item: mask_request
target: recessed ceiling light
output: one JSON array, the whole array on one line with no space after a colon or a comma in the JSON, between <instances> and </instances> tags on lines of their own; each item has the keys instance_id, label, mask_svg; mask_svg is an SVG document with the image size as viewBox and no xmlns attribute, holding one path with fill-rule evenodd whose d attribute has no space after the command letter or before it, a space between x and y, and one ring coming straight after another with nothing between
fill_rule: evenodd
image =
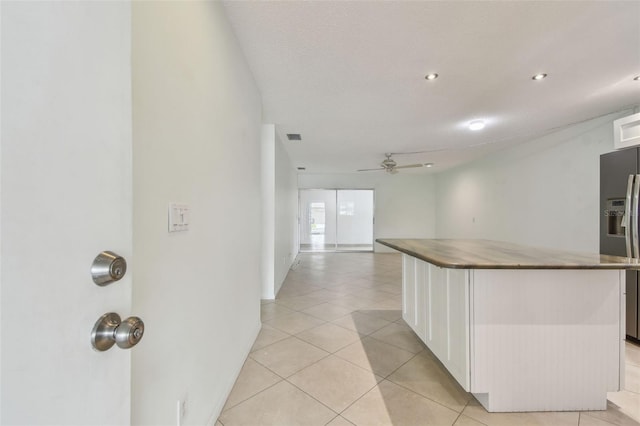
<instances>
[{"instance_id":1,"label":"recessed ceiling light","mask_svg":"<svg viewBox=\"0 0 640 426\"><path fill-rule=\"evenodd\" d=\"M538 80L536 81L542 80L547 77L547 74L545 73L540 73L535 75L531 78L534 80Z\"/></svg>"},{"instance_id":2,"label":"recessed ceiling light","mask_svg":"<svg viewBox=\"0 0 640 426\"><path fill-rule=\"evenodd\" d=\"M475 131L484 129L486 124L485 123L483 120L475 120L471 122L470 122L468 126L469 129Z\"/></svg>"},{"instance_id":3,"label":"recessed ceiling light","mask_svg":"<svg viewBox=\"0 0 640 426\"><path fill-rule=\"evenodd\" d=\"M632 79L635 81L640 81L640 75L639 75L635 77Z\"/></svg>"},{"instance_id":4,"label":"recessed ceiling light","mask_svg":"<svg viewBox=\"0 0 640 426\"><path fill-rule=\"evenodd\" d=\"M430 168L434 166L434 163L425 163L424 166L427 166L425 167Z\"/></svg>"},{"instance_id":5,"label":"recessed ceiling light","mask_svg":"<svg viewBox=\"0 0 640 426\"><path fill-rule=\"evenodd\" d=\"M436 80L434 79L438 78L438 74L436 73L431 73L425 76L426 81L427 80Z\"/></svg>"}]
</instances>

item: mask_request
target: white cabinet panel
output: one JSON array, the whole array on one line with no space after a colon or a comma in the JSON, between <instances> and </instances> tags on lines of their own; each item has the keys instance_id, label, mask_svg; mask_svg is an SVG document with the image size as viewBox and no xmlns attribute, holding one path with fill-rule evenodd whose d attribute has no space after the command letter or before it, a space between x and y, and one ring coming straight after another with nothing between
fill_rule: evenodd
<instances>
[{"instance_id":1,"label":"white cabinet panel","mask_svg":"<svg viewBox=\"0 0 640 426\"><path fill-rule=\"evenodd\" d=\"M429 264L420 260L416 260L415 269L415 309L416 313L415 318L415 326L412 327L415 333L419 336L422 341L426 341L427 310L425 308L427 305L427 288Z\"/></svg>"},{"instance_id":2,"label":"white cabinet panel","mask_svg":"<svg viewBox=\"0 0 640 426\"><path fill-rule=\"evenodd\" d=\"M615 149L620 149L640 145L640 112L632 115L615 120L613 124L614 128L614 145Z\"/></svg>"},{"instance_id":3,"label":"white cabinet panel","mask_svg":"<svg viewBox=\"0 0 640 426\"><path fill-rule=\"evenodd\" d=\"M447 354L448 356L446 365L449 371L466 390L470 390L469 356L469 270L452 269L448 269L447 274L448 298L447 302L448 310L448 349Z\"/></svg>"},{"instance_id":4,"label":"white cabinet panel","mask_svg":"<svg viewBox=\"0 0 640 426\"><path fill-rule=\"evenodd\" d=\"M415 266L417 259L416 259L403 253L403 319L412 329L415 328L416 316L416 302L415 279Z\"/></svg>"},{"instance_id":5,"label":"white cabinet panel","mask_svg":"<svg viewBox=\"0 0 640 426\"><path fill-rule=\"evenodd\" d=\"M403 319L438 358L465 389L469 391L469 272L465 270L454 270L441 268L403 254Z\"/></svg>"},{"instance_id":6,"label":"white cabinet panel","mask_svg":"<svg viewBox=\"0 0 640 426\"><path fill-rule=\"evenodd\" d=\"M447 272L445 269L437 267L433 265L429 265L429 304L427 307L427 315L429 319L430 328L426 343L431 351L443 362L447 359L448 343L448 317Z\"/></svg>"}]
</instances>

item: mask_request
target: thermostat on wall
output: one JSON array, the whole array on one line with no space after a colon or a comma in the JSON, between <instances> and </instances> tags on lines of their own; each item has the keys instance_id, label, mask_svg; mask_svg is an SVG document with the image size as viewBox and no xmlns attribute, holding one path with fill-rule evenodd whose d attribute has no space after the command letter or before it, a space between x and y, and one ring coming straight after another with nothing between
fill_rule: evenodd
<instances>
[{"instance_id":1,"label":"thermostat on wall","mask_svg":"<svg viewBox=\"0 0 640 426\"><path fill-rule=\"evenodd\" d=\"M190 210L189 206L185 204L181 204L171 203L168 210L168 232L174 232L185 231L189 229L189 220Z\"/></svg>"}]
</instances>

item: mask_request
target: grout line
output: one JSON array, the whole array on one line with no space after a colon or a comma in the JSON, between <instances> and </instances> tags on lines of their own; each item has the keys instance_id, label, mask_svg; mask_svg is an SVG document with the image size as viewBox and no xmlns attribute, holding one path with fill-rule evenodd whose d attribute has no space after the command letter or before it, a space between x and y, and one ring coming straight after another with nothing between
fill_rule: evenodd
<instances>
[{"instance_id":1,"label":"grout line","mask_svg":"<svg viewBox=\"0 0 640 426\"><path fill-rule=\"evenodd\" d=\"M426 347L423 343L422 345L423 347L424 348L417 352L415 352L412 350L407 349L394 344L377 338L371 335L369 335L369 337L392 346L396 348L401 349L407 352L414 353L412 354L416 355L423 351Z\"/></svg>"},{"instance_id":2,"label":"grout line","mask_svg":"<svg viewBox=\"0 0 640 426\"><path fill-rule=\"evenodd\" d=\"M280 380L279 380L266 388L265 388L235 404L229 407L228 407L221 412L221 415L226 411L230 410L255 397L282 382L287 380L285 379L278 375L278 377L280 377ZM278 374L270 370L273 373L277 375ZM268 369L266 366L262 366L264 367ZM258 362L254 360L256 363Z\"/></svg>"},{"instance_id":3,"label":"grout line","mask_svg":"<svg viewBox=\"0 0 640 426\"><path fill-rule=\"evenodd\" d=\"M583 414L588 417L601 421L608 424L614 425L614 426L618 424L614 423L613 423L598 417L592 416L586 412L578 412L579 414L579 423L582 419L581 418Z\"/></svg>"},{"instance_id":4,"label":"grout line","mask_svg":"<svg viewBox=\"0 0 640 426\"><path fill-rule=\"evenodd\" d=\"M456 412L456 409L446 405L439 401L435 400L428 396L426 396L414 390L409 388L402 384L400 384L388 378L405 365L420 355L421 351L413 356L413 357L400 366L387 376L385 379L386 380L394 384L423 398L433 402L450 410ZM468 405L470 400L474 398L472 394L465 391L470 397L465 404L459 414L460 415ZM453 377L450 378L454 381Z\"/></svg>"},{"instance_id":5,"label":"grout line","mask_svg":"<svg viewBox=\"0 0 640 426\"><path fill-rule=\"evenodd\" d=\"M388 374L385 378L386 379L392 375L396 372L401 368L407 364L412 360L417 357L419 353L417 354L415 354L409 359L405 362L400 365L395 369ZM393 382L394 384L396 383L394 382ZM408 350L407 352L409 352ZM391 381L390 379L389 381Z\"/></svg>"},{"instance_id":6,"label":"grout line","mask_svg":"<svg viewBox=\"0 0 640 426\"><path fill-rule=\"evenodd\" d=\"M382 378L384 379L379 382L376 382L375 386L369 389L365 392L359 397L342 410L340 413L341 417L343 413L344 413L351 407L359 401L374 389L380 386L380 384L384 382L386 379Z\"/></svg>"},{"instance_id":7,"label":"grout line","mask_svg":"<svg viewBox=\"0 0 640 426\"><path fill-rule=\"evenodd\" d=\"M276 344L277 343L281 342L284 340L288 339L289 337L293 337L293 335L287 334L287 337L284 338L259 348L249 352L249 356L255 352L262 350Z\"/></svg>"},{"instance_id":8,"label":"grout line","mask_svg":"<svg viewBox=\"0 0 640 426\"><path fill-rule=\"evenodd\" d=\"M333 409L315 397L288 380L285 379L285 381L299 390L305 394L331 411L336 414L336 417L340 415L341 414L337 412Z\"/></svg>"}]
</instances>

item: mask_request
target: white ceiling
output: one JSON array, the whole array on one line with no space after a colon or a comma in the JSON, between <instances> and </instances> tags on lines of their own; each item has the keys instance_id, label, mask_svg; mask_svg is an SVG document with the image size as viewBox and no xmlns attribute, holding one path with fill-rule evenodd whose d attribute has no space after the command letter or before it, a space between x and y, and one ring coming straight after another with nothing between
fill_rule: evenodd
<instances>
[{"instance_id":1,"label":"white ceiling","mask_svg":"<svg viewBox=\"0 0 640 426\"><path fill-rule=\"evenodd\" d=\"M447 149L433 153L393 156L399 164L435 161L435 172L513 144L519 143L561 127L640 104L640 82L632 79L640 74L640 2L539 1L425 1L421 2L377 1L229 1L224 3L230 20L254 74L263 98L264 123L274 123L295 166L307 167L307 172L352 172L357 169L377 167L386 152L406 152ZM485 119L487 128L475 133L465 127L473 119ZM289 142L286 133L301 133L302 142ZM533 81L530 77L539 72L549 73L544 81ZM429 82L423 77L434 71L440 78Z\"/></svg>"}]
</instances>

